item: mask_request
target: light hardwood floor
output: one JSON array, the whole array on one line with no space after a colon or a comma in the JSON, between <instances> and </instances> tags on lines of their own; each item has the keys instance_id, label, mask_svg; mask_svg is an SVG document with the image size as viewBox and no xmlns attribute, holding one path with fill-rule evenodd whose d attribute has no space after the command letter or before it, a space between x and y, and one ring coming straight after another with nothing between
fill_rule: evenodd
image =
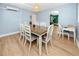
<instances>
[{"instance_id":1,"label":"light hardwood floor","mask_svg":"<svg viewBox=\"0 0 79 59\"><path fill-rule=\"evenodd\" d=\"M73 41L73 37L72 39L71 37L69 41L66 36L63 40L57 36L56 32L54 29L54 34L52 38L52 48L49 42L48 45L48 55L51 56L79 56L79 49L75 46L77 45L74 45ZM0 55L3 56L27 56L28 52L28 50L29 42L27 42L26 46L23 45L23 41L21 41L23 40L19 41L19 34L14 35L9 36L1 38L0 39ZM38 48L36 44L36 40L35 42L33 42L30 54L32 56L38 56L39 55L38 52ZM46 51L43 43L42 54L42 56L46 56Z\"/></svg>"}]
</instances>

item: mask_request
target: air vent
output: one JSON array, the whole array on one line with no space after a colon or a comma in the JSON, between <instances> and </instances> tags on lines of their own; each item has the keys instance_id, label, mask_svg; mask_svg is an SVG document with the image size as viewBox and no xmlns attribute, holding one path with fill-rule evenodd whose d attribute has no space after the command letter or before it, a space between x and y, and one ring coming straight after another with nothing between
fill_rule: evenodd
<instances>
[{"instance_id":1,"label":"air vent","mask_svg":"<svg viewBox=\"0 0 79 59\"><path fill-rule=\"evenodd\" d=\"M12 11L18 11L20 9L12 7L8 6L6 6L6 9Z\"/></svg>"}]
</instances>

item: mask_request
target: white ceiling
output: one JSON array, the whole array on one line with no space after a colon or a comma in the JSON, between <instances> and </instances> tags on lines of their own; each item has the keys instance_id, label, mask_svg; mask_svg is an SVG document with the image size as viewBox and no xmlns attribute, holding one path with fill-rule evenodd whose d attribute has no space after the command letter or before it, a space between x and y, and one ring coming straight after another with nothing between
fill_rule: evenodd
<instances>
[{"instance_id":1,"label":"white ceiling","mask_svg":"<svg viewBox=\"0 0 79 59\"><path fill-rule=\"evenodd\" d=\"M64 5L68 3L39 3L40 7L40 11L46 10L49 9L59 7ZM5 5L9 5L17 7L23 9L31 11L33 11L32 8L34 3L8 3Z\"/></svg>"}]
</instances>

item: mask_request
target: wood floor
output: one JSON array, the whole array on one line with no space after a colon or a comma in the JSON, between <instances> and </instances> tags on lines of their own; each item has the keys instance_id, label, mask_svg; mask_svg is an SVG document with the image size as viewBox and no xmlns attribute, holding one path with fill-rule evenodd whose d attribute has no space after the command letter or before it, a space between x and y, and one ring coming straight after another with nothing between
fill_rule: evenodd
<instances>
[{"instance_id":1,"label":"wood floor","mask_svg":"<svg viewBox=\"0 0 79 59\"><path fill-rule=\"evenodd\" d=\"M49 41L48 46L48 56L79 56L79 50L76 46L75 44L74 46L73 39L74 38L70 38L70 41L69 39L68 41L66 36L63 40L57 36L56 32L54 32L54 34L52 38L52 48ZM19 41L19 34L14 35L9 36L1 38L0 39L0 55L3 56L27 56L28 52L28 50L29 42L27 42L26 46L23 45L23 41L21 41L23 40ZM39 55L38 52L38 48L36 44L36 40L35 42L33 42L30 54L30 56L38 56ZM46 51L43 43L42 52L42 56L46 56Z\"/></svg>"}]
</instances>

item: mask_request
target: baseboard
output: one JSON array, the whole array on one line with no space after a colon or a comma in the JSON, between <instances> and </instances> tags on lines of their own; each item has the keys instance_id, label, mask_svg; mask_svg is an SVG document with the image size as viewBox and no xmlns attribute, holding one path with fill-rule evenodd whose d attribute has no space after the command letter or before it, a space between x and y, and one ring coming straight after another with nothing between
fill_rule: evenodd
<instances>
[{"instance_id":1,"label":"baseboard","mask_svg":"<svg viewBox=\"0 0 79 59\"><path fill-rule=\"evenodd\" d=\"M78 49L79 47L79 41L77 40L76 39L77 45Z\"/></svg>"},{"instance_id":2,"label":"baseboard","mask_svg":"<svg viewBox=\"0 0 79 59\"><path fill-rule=\"evenodd\" d=\"M15 32L9 33L1 35L0 34L0 38L3 37L13 35L19 33L19 31Z\"/></svg>"}]
</instances>

